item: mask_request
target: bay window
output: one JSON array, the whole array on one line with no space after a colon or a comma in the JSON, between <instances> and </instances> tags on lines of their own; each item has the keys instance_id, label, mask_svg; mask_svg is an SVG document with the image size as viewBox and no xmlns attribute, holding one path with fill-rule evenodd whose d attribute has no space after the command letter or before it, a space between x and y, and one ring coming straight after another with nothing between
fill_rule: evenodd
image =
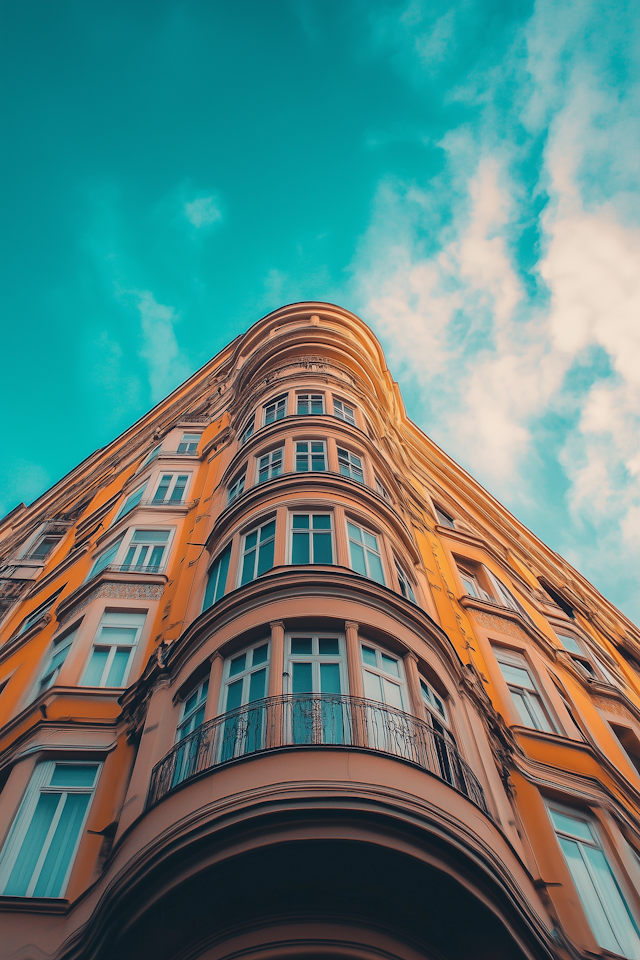
<instances>
[{"instance_id":1,"label":"bay window","mask_svg":"<svg viewBox=\"0 0 640 960\"><path fill-rule=\"evenodd\" d=\"M86 821L100 768L98 763L70 763L57 761L40 763L35 770L2 852L0 871L0 893L5 896L58 898L63 896Z\"/></svg>"}]
</instances>

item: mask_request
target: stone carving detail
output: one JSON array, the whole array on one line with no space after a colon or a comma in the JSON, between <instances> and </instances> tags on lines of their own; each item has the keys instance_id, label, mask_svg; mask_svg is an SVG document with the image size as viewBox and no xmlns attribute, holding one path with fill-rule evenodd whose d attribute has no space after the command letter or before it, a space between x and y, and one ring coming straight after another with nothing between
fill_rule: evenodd
<instances>
[{"instance_id":1,"label":"stone carving detail","mask_svg":"<svg viewBox=\"0 0 640 960\"><path fill-rule=\"evenodd\" d=\"M506 724L503 718L495 709L484 687L481 676L475 664L471 662L466 665L461 685L475 704L487 732L490 746L498 772L506 793L510 799L515 795L515 789L510 773L514 763L514 755L521 752L513 733Z\"/></svg>"},{"instance_id":2,"label":"stone carving detail","mask_svg":"<svg viewBox=\"0 0 640 960\"><path fill-rule=\"evenodd\" d=\"M519 626L508 619L497 616L473 609L475 610L471 611L475 620L486 628L495 630L516 638L523 640L528 639L525 633Z\"/></svg>"},{"instance_id":3,"label":"stone carving detail","mask_svg":"<svg viewBox=\"0 0 640 960\"><path fill-rule=\"evenodd\" d=\"M103 597L122 599L136 599L159 600L163 594L164 586L159 584L123 583L108 582L100 585L90 593L77 605L71 608L65 615L61 622L68 620L70 616L75 615L96 599Z\"/></svg>"},{"instance_id":4,"label":"stone carving detail","mask_svg":"<svg viewBox=\"0 0 640 960\"><path fill-rule=\"evenodd\" d=\"M598 696L593 696L593 704L608 712L613 713L622 718L633 723L636 720L630 710L622 703L616 700L613 696L610 698Z\"/></svg>"}]
</instances>

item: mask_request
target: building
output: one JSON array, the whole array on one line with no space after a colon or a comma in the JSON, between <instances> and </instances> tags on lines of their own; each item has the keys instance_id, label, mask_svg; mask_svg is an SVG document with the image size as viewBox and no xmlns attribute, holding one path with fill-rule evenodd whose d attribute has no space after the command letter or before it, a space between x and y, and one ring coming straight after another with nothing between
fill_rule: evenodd
<instances>
[{"instance_id":1,"label":"building","mask_svg":"<svg viewBox=\"0 0 640 960\"><path fill-rule=\"evenodd\" d=\"M0 640L0 958L72 960L196 960L306 958L473 960L640 957L640 632L574 569L527 530L409 420L376 338L358 317L330 303L288 305L262 319L108 447L96 452L27 509L22 504L1 523Z\"/></svg>"}]
</instances>

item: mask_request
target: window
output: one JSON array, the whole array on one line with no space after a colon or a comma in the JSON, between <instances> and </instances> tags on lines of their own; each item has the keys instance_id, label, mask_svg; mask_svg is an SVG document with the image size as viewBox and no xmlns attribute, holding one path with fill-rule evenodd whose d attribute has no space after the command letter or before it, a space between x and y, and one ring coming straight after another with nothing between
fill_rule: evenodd
<instances>
[{"instance_id":1,"label":"window","mask_svg":"<svg viewBox=\"0 0 640 960\"><path fill-rule=\"evenodd\" d=\"M241 586L251 581L271 568L274 562L275 534L276 522L274 518L244 535L242 552L241 575Z\"/></svg>"},{"instance_id":2,"label":"window","mask_svg":"<svg viewBox=\"0 0 640 960\"><path fill-rule=\"evenodd\" d=\"M181 718L177 730L176 740L179 741L183 739L203 724L206 701L208 693L209 682L208 678L199 684L187 698L182 705L181 710Z\"/></svg>"},{"instance_id":3,"label":"window","mask_svg":"<svg viewBox=\"0 0 640 960\"><path fill-rule=\"evenodd\" d=\"M285 677L289 680L291 695L289 720L291 740L295 743L344 743L348 732L343 721L341 695L348 689L343 638L335 635L296 634L287 638L286 645Z\"/></svg>"},{"instance_id":4,"label":"window","mask_svg":"<svg viewBox=\"0 0 640 960\"><path fill-rule=\"evenodd\" d=\"M337 448L339 469L341 475L345 476L363 483L364 479L362 461L358 456L342 448Z\"/></svg>"},{"instance_id":5,"label":"window","mask_svg":"<svg viewBox=\"0 0 640 960\"><path fill-rule=\"evenodd\" d=\"M524 656L516 652L494 647L494 652L504 679L507 684L521 721L524 726L551 733L556 732L532 677L528 664Z\"/></svg>"},{"instance_id":6,"label":"window","mask_svg":"<svg viewBox=\"0 0 640 960\"><path fill-rule=\"evenodd\" d=\"M225 720L221 732L220 762L250 753L262 748L264 741L265 711L263 701L268 692L269 642L262 641L242 653L228 659L224 664L222 699L222 713L228 713L238 710L238 714L232 715ZM258 702L256 707L240 712L239 707Z\"/></svg>"},{"instance_id":7,"label":"window","mask_svg":"<svg viewBox=\"0 0 640 960\"><path fill-rule=\"evenodd\" d=\"M123 540L122 536L114 542L99 555L94 562L88 578L91 579L113 563Z\"/></svg>"},{"instance_id":8,"label":"window","mask_svg":"<svg viewBox=\"0 0 640 960\"><path fill-rule=\"evenodd\" d=\"M255 425L255 416L254 414L246 425L241 435L240 444L244 445L254 433Z\"/></svg>"},{"instance_id":9,"label":"window","mask_svg":"<svg viewBox=\"0 0 640 960\"><path fill-rule=\"evenodd\" d=\"M640 939L637 926L606 856L595 825L590 818L549 804L548 810L557 838L593 933L600 946L632 960L640 960Z\"/></svg>"},{"instance_id":10,"label":"window","mask_svg":"<svg viewBox=\"0 0 640 960\"><path fill-rule=\"evenodd\" d=\"M162 447L162 443L159 443L152 451L145 460L141 466L144 467L154 460L158 455Z\"/></svg>"},{"instance_id":11,"label":"window","mask_svg":"<svg viewBox=\"0 0 640 960\"><path fill-rule=\"evenodd\" d=\"M404 597L414 603L416 603L415 595L410 581L402 568L396 559L395 565L400 591Z\"/></svg>"},{"instance_id":12,"label":"window","mask_svg":"<svg viewBox=\"0 0 640 960\"><path fill-rule=\"evenodd\" d=\"M309 513L302 514L294 513L291 517L291 564L333 564L332 535L332 518L330 513L317 514Z\"/></svg>"},{"instance_id":13,"label":"window","mask_svg":"<svg viewBox=\"0 0 640 960\"><path fill-rule=\"evenodd\" d=\"M283 468L283 462L284 448L279 448L261 456L258 460L258 483L281 476Z\"/></svg>"},{"instance_id":14,"label":"window","mask_svg":"<svg viewBox=\"0 0 640 960\"><path fill-rule=\"evenodd\" d=\"M231 553L231 544L229 544L216 559L209 570L203 605L203 611L211 606L224 596L228 572Z\"/></svg>"},{"instance_id":15,"label":"window","mask_svg":"<svg viewBox=\"0 0 640 960\"><path fill-rule=\"evenodd\" d=\"M438 695L434 691L430 684L422 678L420 678L420 685L422 697L429 710L438 712L440 718L446 721L447 717L444 704Z\"/></svg>"},{"instance_id":16,"label":"window","mask_svg":"<svg viewBox=\"0 0 640 960\"><path fill-rule=\"evenodd\" d=\"M436 505L434 505L434 509L437 521L442 526L448 527L455 530L455 523L452 517L451 517L444 511Z\"/></svg>"},{"instance_id":17,"label":"window","mask_svg":"<svg viewBox=\"0 0 640 960\"><path fill-rule=\"evenodd\" d=\"M131 613L105 612L97 632L90 659L80 685L98 687L121 687L125 685L138 641L146 618L146 613Z\"/></svg>"},{"instance_id":18,"label":"window","mask_svg":"<svg viewBox=\"0 0 640 960\"><path fill-rule=\"evenodd\" d=\"M594 663L596 664L605 680L609 683L616 686L619 685L617 680L603 664L590 651L586 652L575 637L567 634L556 633L557 638L561 643L565 650L571 654L573 662L590 678L597 680L602 680L595 668Z\"/></svg>"},{"instance_id":19,"label":"window","mask_svg":"<svg viewBox=\"0 0 640 960\"><path fill-rule=\"evenodd\" d=\"M627 727L612 723L610 723L611 728L630 762L640 776L640 741L634 731Z\"/></svg>"},{"instance_id":20,"label":"window","mask_svg":"<svg viewBox=\"0 0 640 960\"><path fill-rule=\"evenodd\" d=\"M26 555L27 559L40 560L44 560L54 548L61 541L62 537L51 534L52 535L45 535L37 539Z\"/></svg>"},{"instance_id":21,"label":"window","mask_svg":"<svg viewBox=\"0 0 640 960\"><path fill-rule=\"evenodd\" d=\"M492 599L488 593L482 588L476 575L463 568L459 567L458 570L462 583L467 595L476 598L488 600Z\"/></svg>"},{"instance_id":22,"label":"window","mask_svg":"<svg viewBox=\"0 0 640 960\"><path fill-rule=\"evenodd\" d=\"M15 820L4 848L0 870L0 893L6 896L57 898L63 896L88 813L100 765L95 763L44 762L37 766Z\"/></svg>"},{"instance_id":23,"label":"window","mask_svg":"<svg viewBox=\"0 0 640 960\"><path fill-rule=\"evenodd\" d=\"M334 398L333 403L334 416L356 427L355 411L354 408L341 401Z\"/></svg>"},{"instance_id":24,"label":"window","mask_svg":"<svg viewBox=\"0 0 640 960\"><path fill-rule=\"evenodd\" d=\"M378 538L363 528L348 521L347 526L351 567L357 572L384 585L385 581L380 551L378 545Z\"/></svg>"},{"instance_id":25,"label":"window","mask_svg":"<svg viewBox=\"0 0 640 960\"><path fill-rule=\"evenodd\" d=\"M146 482L129 496L115 518L114 523L118 521L136 507L141 501L147 485Z\"/></svg>"},{"instance_id":26,"label":"window","mask_svg":"<svg viewBox=\"0 0 640 960\"><path fill-rule=\"evenodd\" d=\"M70 632L54 640L53 644L48 654L46 663L39 680L37 690L35 695L37 696L41 693L55 684L59 673L65 661L77 632L77 627Z\"/></svg>"},{"instance_id":27,"label":"window","mask_svg":"<svg viewBox=\"0 0 640 960\"><path fill-rule=\"evenodd\" d=\"M153 497L153 503L182 503L185 498L185 492L189 479L189 475L169 474L163 474Z\"/></svg>"},{"instance_id":28,"label":"window","mask_svg":"<svg viewBox=\"0 0 640 960\"><path fill-rule=\"evenodd\" d=\"M460 763L456 740L450 730L446 727L447 717L443 702L424 679L420 678L420 686L423 702L427 708L427 721L434 734L433 740L440 776L446 781L458 787L465 784L465 779Z\"/></svg>"},{"instance_id":29,"label":"window","mask_svg":"<svg viewBox=\"0 0 640 960\"><path fill-rule=\"evenodd\" d=\"M194 455L196 454L199 442L202 435L201 433L184 433L177 449L177 453L181 454Z\"/></svg>"},{"instance_id":30,"label":"window","mask_svg":"<svg viewBox=\"0 0 640 960\"><path fill-rule=\"evenodd\" d=\"M326 454L324 441L307 441L296 443L296 472L311 471L326 471Z\"/></svg>"},{"instance_id":31,"label":"window","mask_svg":"<svg viewBox=\"0 0 640 960\"><path fill-rule=\"evenodd\" d=\"M390 496L386 489L378 478L376 476L375 480L376 492L387 500L390 500Z\"/></svg>"},{"instance_id":32,"label":"window","mask_svg":"<svg viewBox=\"0 0 640 960\"><path fill-rule=\"evenodd\" d=\"M323 394L299 394L297 397L297 415L320 414L324 414L324 398Z\"/></svg>"},{"instance_id":33,"label":"window","mask_svg":"<svg viewBox=\"0 0 640 960\"><path fill-rule=\"evenodd\" d=\"M267 425L285 417L287 410L287 406L288 394L284 394L271 401L263 407L264 413L264 424Z\"/></svg>"},{"instance_id":34,"label":"window","mask_svg":"<svg viewBox=\"0 0 640 960\"><path fill-rule=\"evenodd\" d=\"M227 503L229 503L240 495L244 490L246 475L246 466L242 472L235 477L228 489Z\"/></svg>"},{"instance_id":35,"label":"window","mask_svg":"<svg viewBox=\"0 0 640 960\"><path fill-rule=\"evenodd\" d=\"M499 603L504 606L518 613L530 623L533 624L532 619L520 603L507 587L489 570L485 567L485 571L489 578L495 590Z\"/></svg>"},{"instance_id":36,"label":"window","mask_svg":"<svg viewBox=\"0 0 640 960\"><path fill-rule=\"evenodd\" d=\"M57 598L61 591L59 589L55 594L50 597L29 614L22 622L17 635L19 635L25 632L45 617L53 607Z\"/></svg>"},{"instance_id":37,"label":"window","mask_svg":"<svg viewBox=\"0 0 640 960\"><path fill-rule=\"evenodd\" d=\"M137 570L147 573L160 573L170 534L170 530L140 530L136 529L133 534L122 567L123 571Z\"/></svg>"},{"instance_id":38,"label":"window","mask_svg":"<svg viewBox=\"0 0 640 960\"><path fill-rule=\"evenodd\" d=\"M404 683L403 666L401 660L376 646L363 643L361 649L363 668L363 677L365 697L383 703L404 711L408 700Z\"/></svg>"}]
</instances>

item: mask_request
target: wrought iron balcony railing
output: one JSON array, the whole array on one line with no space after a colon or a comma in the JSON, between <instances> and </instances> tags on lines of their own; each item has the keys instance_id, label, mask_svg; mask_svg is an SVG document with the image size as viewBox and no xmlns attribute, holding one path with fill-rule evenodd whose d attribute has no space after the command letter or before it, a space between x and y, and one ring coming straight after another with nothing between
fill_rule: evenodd
<instances>
[{"instance_id":1,"label":"wrought iron balcony railing","mask_svg":"<svg viewBox=\"0 0 640 960\"><path fill-rule=\"evenodd\" d=\"M147 802L149 807L180 784L231 761L262 752L291 747L344 747L375 751L414 763L448 783L466 796L485 812L489 813L483 789L473 771L461 756L453 739L439 733L424 721L384 704L369 700L339 695L294 694L259 700L222 715L204 724L176 744L172 749L153 769Z\"/></svg>"}]
</instances>

